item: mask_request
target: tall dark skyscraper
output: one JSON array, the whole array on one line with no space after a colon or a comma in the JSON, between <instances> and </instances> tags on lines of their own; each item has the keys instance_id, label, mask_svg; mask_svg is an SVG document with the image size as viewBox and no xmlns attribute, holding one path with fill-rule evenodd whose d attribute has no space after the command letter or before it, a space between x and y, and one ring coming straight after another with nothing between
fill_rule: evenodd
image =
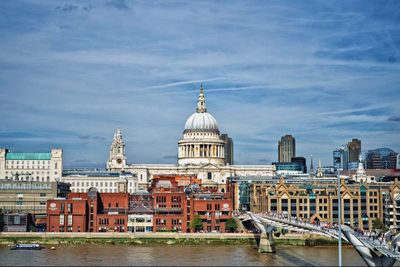
<instances>
[{"instance_id":1,"label":"tall dark skyscraper","mask_svg":"<svg viewBox=\"0 0 400 267\"><path fill-rule=\"evenodd\" d=\"M352 141L347 144L348 149L348 162L357 162L359 161L359 157L361 154L361 140L357 139L352 139Z\"/></svg>"},{"instance_id":2,"label":"tall dark skyscraper","mask_svg":"<svg viewBox=\"0 0 400 267\"><path fill-rule=\"evenodd\" d=\"M281 162L291 162L292 157L296 157L296 153L295 138L290 135L286 135L282 137L280 141L278 141L278 161Z\"/></svg>"}]
</instances>

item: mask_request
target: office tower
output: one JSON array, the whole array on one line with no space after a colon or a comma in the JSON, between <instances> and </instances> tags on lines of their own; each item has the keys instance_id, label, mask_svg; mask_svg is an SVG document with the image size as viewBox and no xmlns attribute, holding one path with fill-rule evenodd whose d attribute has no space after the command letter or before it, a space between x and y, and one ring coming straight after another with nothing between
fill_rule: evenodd
<instances>
[{"instance_id":1,"label":"office tower","mask_svg":"<svg viewBox=\"0 0 400 267\"><path fill-rule=\"evenodd\" d=\"M289 135L286 135L282 137L280 141L278 141L278 161L281 162L291 162L291 158L296 156L295 147L295 139L293 136Z\"/></svg>"},{"instance_id":2,"label":"office tower","mask_svg":"<svg viewBox=\"0 0 400 267\"><path fill-rule=\"evenodd\" d=\"M333 164L336 172L339 169L343 170L347 170L348 168L348 155L347 146L342 146L342 147L333 151Z\"/></svg>"},{"instance_id":3,"label":"office tower","mask_svg":"<svg viewBox=\"0 0 400 267\"><path fill-rule=\"evenodd\" d=\"M396 167L397 155L399 154L388 148L380 148L373 150L369 150L366 154L365 160L367 169L395 169Z\"/></svg>"},{"instance_id":4,"label":"office tower","mask_svg":"<svg viewBox=\"0 0 400 267\"><path fill-rule=\"evenodd\" d=\"M361 154L361 140L357 139L352 139L352 141L347 143L348 157L348 162L358 162L359 158L359 157Z\"/></svg>"}]
</instances>

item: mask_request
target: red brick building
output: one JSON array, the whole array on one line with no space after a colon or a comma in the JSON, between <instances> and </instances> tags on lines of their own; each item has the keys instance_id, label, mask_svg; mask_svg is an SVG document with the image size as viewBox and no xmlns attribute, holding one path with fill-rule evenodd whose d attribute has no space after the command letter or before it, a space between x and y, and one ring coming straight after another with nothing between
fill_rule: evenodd
<instances>
[{"instance_id":1,"label":"red brick building","mask_svg":"<svg viewBox=\"0 0 400 267\"><path fill-rule=\"evenodd\" d=\"M191 221L197 213L202 220L203 227L203 231L208 232L212 232L214 231L224 233L225 231L225 223L228 219L232 218L232 201L227 194L221 193L215 193L211 194L207 193L195 193L190 196L190 216Z\"/></svg>"},{"instance_id":2,"label":"red brick building","mask_svg":"<svg viewBox=\"0 0 400 267\"><path fill-rule=\"evenodd\" d=\"M123 232L127 231L127 212L129 208L129 195L126 193L99 193L95 188L91 188L87 193L70 193L66 199L55 199L47 201L47 231L52 232L91 232L114 231Z\"/></svg>"},{"instance_id":3,"label":"red brick building","mask_svg":"<svg viewBox=\"0 0 400 267\"><path fill-rule=\"evenodd\" d=\"M153 230L157 232L162 231L194 232L191 228L190 223L197 214L201 217L203 225L202 231L207 232L225 232L225 223L227 219L232 218L232 201L228 194L215 192L207 192L202 190L201 187L194 183L187 184L187 186L179 185L174 176L158 176L153 178L150 191L153 195L154 218L153 223Z\"/></svg>"},{"instance_id":4,"label":"red brick building","mask_svg":"<svg viewBox=\"0 0 400 267\"><path fill-rule=\"evenodd\" d=\"M184 186L179 186L174 176L158 176L153 178L152 183L150 187L150 191L153 196L153 205L154 209L153 222L153 231L157 232L168 231L176 231L187 232L187 219L184 210L186 206L186 196L184 192Z\"/></svg>"}]
</instances>

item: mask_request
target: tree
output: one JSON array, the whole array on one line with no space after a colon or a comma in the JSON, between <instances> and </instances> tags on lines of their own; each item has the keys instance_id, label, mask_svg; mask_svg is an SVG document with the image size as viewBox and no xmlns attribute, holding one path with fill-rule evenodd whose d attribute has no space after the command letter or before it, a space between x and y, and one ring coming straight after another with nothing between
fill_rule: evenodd
<instances>
[{"instance_id":1,"label":"tree","mask_svg":"<svg viewBox=\"0 0 400 267\"><path fill-rule=\"evenodd\" d=\"M225 229L229 231L230 232L236 232L237 228L237 224L234 218L231 218L227 220L225 224Z\"/></svg>"},{"instance_id":2,"label":"tree","mask_svg":"<svg viewBox=\"0 0 400 267\"><path fill-rule=\"evenodd\" d=\"M198 214L196 214L190 224L191 229L196 232L201 229L203 228L203 226L201 218Z\"/></svg>"},{"instance_id":3,"label":"tree","mask_svg":"<svg viewBox=\"0 0 400 267\"><path fill-rule=\"evenodd\" d=\"M386 226L384 224L381 219L377 218L373 221L373 229L377 230L381 230L385 232L388 230Z\"/></svg>"}]
</instances>

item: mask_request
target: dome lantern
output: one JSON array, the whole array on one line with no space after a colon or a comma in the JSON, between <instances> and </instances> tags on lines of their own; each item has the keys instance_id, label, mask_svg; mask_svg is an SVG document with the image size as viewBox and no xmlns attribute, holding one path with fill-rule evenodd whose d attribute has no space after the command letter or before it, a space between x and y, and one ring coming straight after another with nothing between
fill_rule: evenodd
<instances>
[{"instance_id":1,"label":"dome lantern","mask_svg":"<svg viewBox=\"0 0 400 267\"><path fill-rule=\"evenodd\" d=\"M199 98L198 96L198 100L196 112L200 113L204 113L207 112L205 101L205 98L203 89L203 85L201 83Z\"/></svg>"}]
</instances>

